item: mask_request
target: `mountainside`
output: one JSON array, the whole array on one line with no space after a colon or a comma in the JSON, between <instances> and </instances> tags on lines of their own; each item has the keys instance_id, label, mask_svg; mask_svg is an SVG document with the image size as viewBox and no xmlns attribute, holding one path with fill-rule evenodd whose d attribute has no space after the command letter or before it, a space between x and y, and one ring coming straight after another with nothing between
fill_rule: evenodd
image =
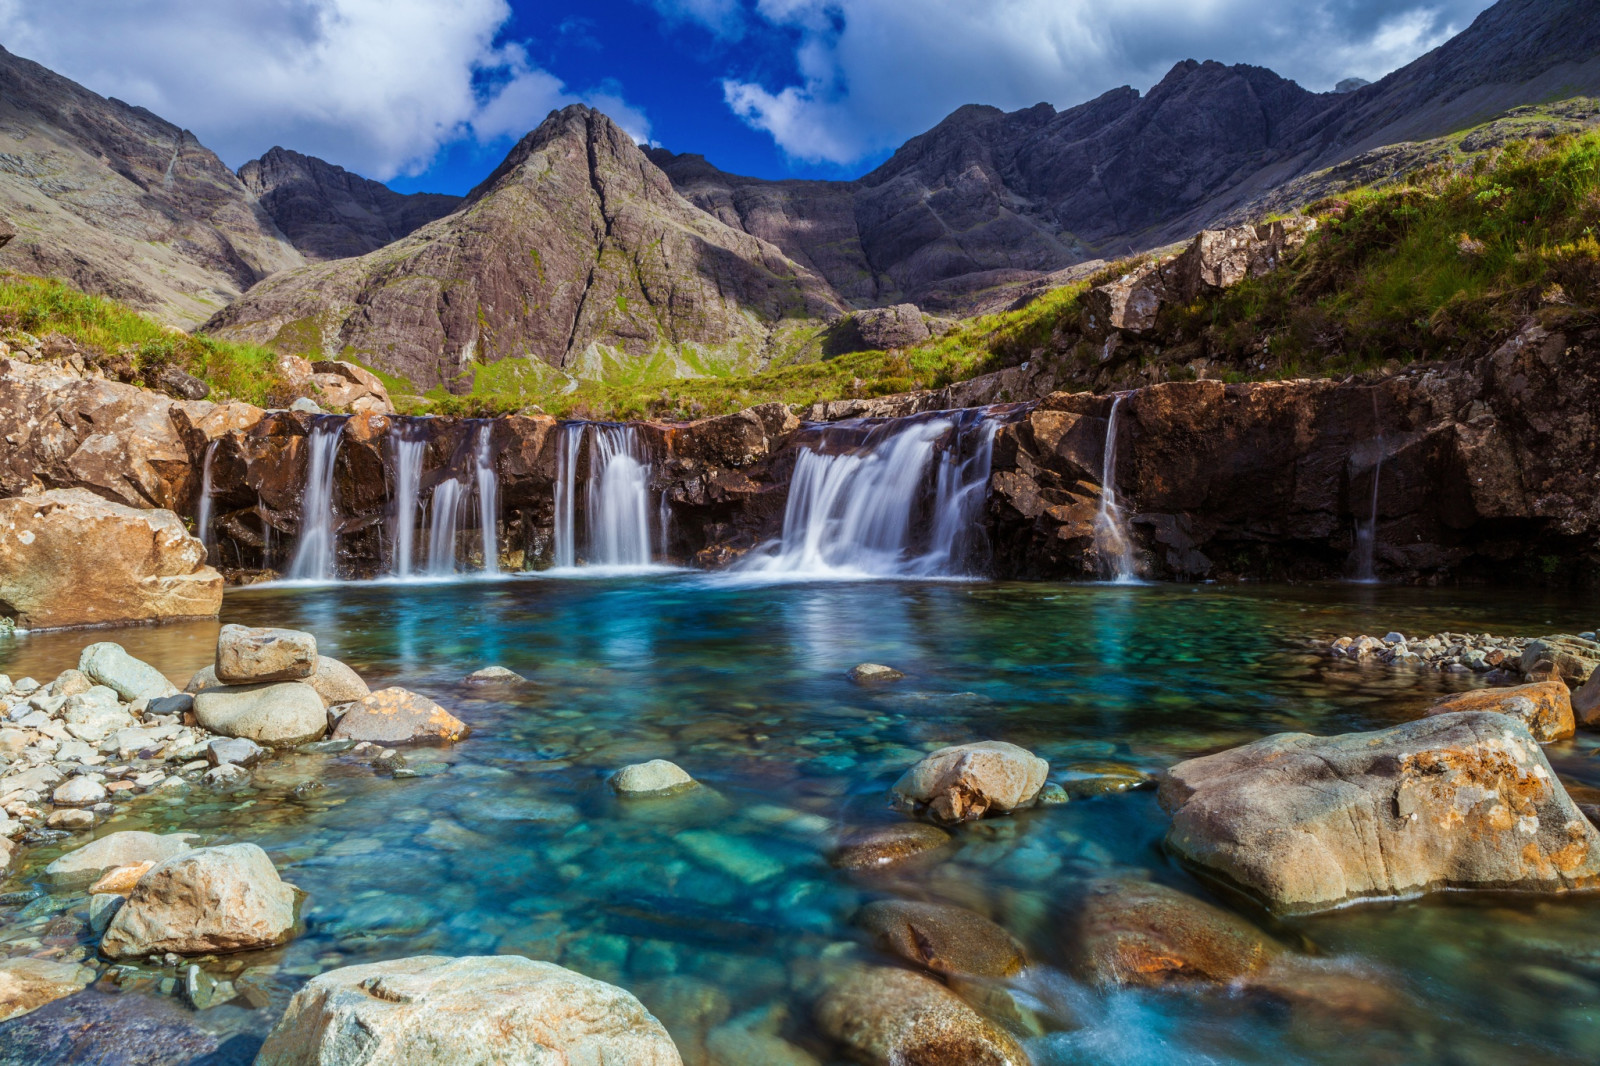
<instances>
[{"instance_id":1,"label":"mountainside","mask_svg":"<svg viewBox=\"0 0 1600 1066\"><path fill-rule=\"evenodd\" d=\"M1396 141L1436 137L1486 121L1513 107L1600 90L1600 19L1592 0L1501 0L1455 39L1376 83L1343 93L1313 94L1263 68L1183 61L1146 95L1125 87L1061 112L1046 104L1010 113L979 106L966 106L901 148L884 165L853 183L769 181L724 174L697 155L651 154L686 197L724 221L771 241L824 276L842 297L857 304L911 301L933 310L967 310L977 295L1095 258L1114 259L1173 241L1223 219L1240 219L1290 181Z\"/></svg>"},{"instance_id":2,"label":"mountainside","mask_svg":"<svg viewBox=\"0 0 1600 1066\"><path fill-rule=\"evenodd\" d=\"M824 283L766 242L723 224L686 202L622 130L600 113L575 105L552 115L519 143L460 209L373 253L280 274L258 285L206 325L221 336L328 355L348 355L419 384L467 388L482 365L516 356L594 377L608 360L671 365L682 372L701 372L707 363L763 365L790 343L783 324L835 315L839 305ZM498 372L535 369L524 363Z\"/></svg>"},{"instance_id":3,"label":"mountainside","mask_svg":"<svg viewBox=\"0 0 1600 1066\"><path fill-rule=\"evenodd\" d=\"M0 50L0 213L10 217L18 235L0 252L0 268L64 278L85 291L110 295L180 326L197 325L267 274L303 263L238 177L190 134L143 109L97 95L39 65Z\"/></svg>"},{"instance_id":4,"label":"mountainside","mask_svg":"<svg viewBox=\"0 0 1600 1066\"><path fill-rule=\"evenodd\" d=\"M309 260L328 260L360 255L378 249L459 208L462 197L432 193L402 194L322 160L276 146L260 158L245 163L237 175L288 240Z\"/></svg>"}]
</instances>

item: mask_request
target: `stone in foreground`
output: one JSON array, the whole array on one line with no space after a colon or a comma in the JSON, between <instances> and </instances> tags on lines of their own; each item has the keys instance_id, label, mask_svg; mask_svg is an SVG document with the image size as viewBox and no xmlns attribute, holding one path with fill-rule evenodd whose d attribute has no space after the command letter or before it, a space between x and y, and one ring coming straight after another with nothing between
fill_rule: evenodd
<instances>
[{"instance_id":1,"label":"stone in foreground","mask_svg":"<svg viewBox=\"0 0 1600 1066\"><path fill-rule=\"evenodd\" d=\"M130 655L119 645L108 641L85 646L80 655L78 670L95 683L111 689L123 700L156 699L171 696L177 691L167 678L152 666Z\"/></svg>"},{"instance_id":2,"label":"stone in foreground","mask_svg":"<svg viewBox=\"0 0 1600 1066\"><path fill-rule=\"evenodd\" d=\"M217 642L215 671L217 679L224 684L243 684L298 680L311 677L317 666L317 646L315 638L310 633L276 628L254 628L230 623L221 627Z\"/></svg>"},{"instance_id":3,"label":"stone in foreground","mask_svg":"<svg viewBox=\"0 0 1600 1066\"><path fill-rule=\"evenodd\" d=\"M1570 692L1565 682L1553 680L1513 687L1481 689L1446 696L1435 702L1425 713L1430 716L1464 712L1490 712L1504 714L1523 722L1536 740L1546 743L1569 738L1575 734L1575 722Z\"/></svg>"},{"instance_id":4,"label":"stone in foreground","mask_svg":"<svg viewBox=\"0 0 1600 1066\"><path fill-rule=\"evenodd\" d=\"M99 946L104 957L118 959L172 952L179 955L217 954L271 947L289 940L295 923L293 887L283 882L265 852L253 843L195 849L162 862L142 876L130 892L126 902L117 912Z\"/></svg>"},{"instance_id":5,"label":"stone in foreground","mask_svg":"<svg viewBox=\"0 0 1600 1066\"><path fill-rule=\"evenodd\" d=\"M902 680L906 676L900 671L884 665L871 663L862 663L851 669L847 676L852 680L858 683L869 683Z\"/></svg>"},{"instance_id":6,"label":"stone in foreground","mask_svg":"<svg viewBox=\"0 0 1600 1066\"><path fill-rule=\"evenodd\" d=\"M315 977L293 997L283 1017L261 1048L255 1066L494 1066L513 1063L534 1066L681 1066L681 1059L665 1028L629 992L552 964L509 956L451 958L426 956L334 969Z\"/></svg>"},{"instance_id":7,"label":"stone in foreground","mask_svg":"<svg viewBox=\"0 0 1600 1066\"><path fill-rule=\"evenodd\" d=\"M245 738L266 746L285 747L321 738L327 729L327 713L320 697L310 686L296 682L278 682L256 685L234 686L220 685L202 690L195 695L195 716L199 725L212 733L227 737Z\"/></svg>"},{"instance_id":8,"label":"stone in foreground","mask_svg":"<svg viewBox=\"0 0 1600 1066\"><path fill-rule=\"evenodd\" d=\"M1022 970L1026 961L1021 945L1003 928L982 915L965 908L943 904L901 900L882 900L869 903L856 914L855 923L873 937L878 947L937 973L1001 978L1014 976Z\"/></svg>"},{"instance_id":9,"label":"stone in foreground","mask_svg":"<svg viewBox=\"0 0 1600 1066\"><path fill-rule=\"evenodd\" d=\"M971 1008L954 993L932 978L906 970L881 967L854 969L833 983L819 1000L814 1014L822 1032L848 1049L853 1059L873 1066L1028 1066L1029 1058L1012 1037Z\"/></svg>"},{"instance_id":10,"label":"stone in foreground","mask_svg":"<svg viewBox=\"0 0 1600 1066\"><path fill-rule=\"evenodd\" d=\"M141 510L108 501L85 489L60 489L0 500L0 602L7 604L7 615L23 628L40 629L215 616L220 608L223 590L222 576L206 563L206 550L200 541L189 535L180 518L169 510Z\"/></svg>"},{"instance_id":11,"label":"stone in foreground","mask_svg":"<svg viewBox=\"0 0 1600 1066\"><path fill-rule=\"evenodd\" d=\"M694 787L697 783L690 775L675 764L666 760L656 759L645 763L630 765L616 772L610 779L610 784L619 795L628 796L662 795Z\"/></svg>"},{"instance_id":12,"label":"stone in foreground","mask_svg":"<svg viewBox=\"0 0 1600 1066\"><path fill-rule=\"evenodd\" d=\"M0 1022L24 1015L46 1004L82 990L96 977L92 968L76 964L28 957L0 960Z\"/></svg>"},{"instance_id":13,"label":"stone in foreground","mask_svg":"<svg viewBox=\"0 0 1600 1066\"><path fill-rule=\"evenodd\" d=\"M1600 885L1600 836L1563 789L1525 724L1507 715L1480 712L1439 715L1382 731L1326 737L1287 733L1171 767L1160 785L1160 802L1174 816L1167 843L1183 859L1221 874L1281 912L1314 912L1357 900L1405 898L1439 888L1493 888L1552 893L1590 889Z\"/></svg>"},{"instance_id":14,"label":"stone in foreground","mask_svg":"<svg viewBox=\"0 0 1600 1066\"><path fill-rule=\"evenodd\" d=\"M1016 745L997 741L986 741L941 748L915 764L892 786L898 803L943 824L979 819L989 813L1005 813L1032 804L1045 783L1049 763Z\"/></svg>"},{"instance_id":15,"label":"stone in foreground","mask_svg":"<svg viewBox=\"0 0 1600 1066\"><path fill-rule=\"evenodd\" d=\"M54 886L68 888L90 885L112 870L145 862L159 863L190 850L191 834L183 833L160 835L142 831L122 831L103 836L57 858L44 869L45 879Z\"/></svg>"},{"instance_id":16,"label":"stone in foreground","mask_svg":"<svg viewBox=\"0 0 1600 1066\"><path fill-rule=\"evenodd\" d=\"M389 744L431 741L455 742L468 735L468 727L429 698L399 687L391 687L374 693L354 703L340 719L333 733L334 738Z\"/></svg>"}]
</instances>

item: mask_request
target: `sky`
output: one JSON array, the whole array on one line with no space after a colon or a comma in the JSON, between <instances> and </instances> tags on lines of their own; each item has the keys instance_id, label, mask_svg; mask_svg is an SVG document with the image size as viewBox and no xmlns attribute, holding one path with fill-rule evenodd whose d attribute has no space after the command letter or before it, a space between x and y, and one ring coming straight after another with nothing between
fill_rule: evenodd
<instances>
[{"instance_id":1,"label":"sky","mask_svg":"<svg viewBox=\"0 0 1600 1066\"><path fill-rule=\"evenodd\" d=\"M767 177L853 178L883 161L897 146L968 102L1014 109L1046 101L1062 109L1126 84L1144 92L1184 58L1257 64L1321 92L1350 76L1375 80L1462 31L1490 0L0 0L0 44L100 92L142 106L188 129L235 168L277 144L328 160L404 191L466 192L553 109L580 101L601 109L641 142L703 155L725 171Z\"/></svg>"}]
</instances>

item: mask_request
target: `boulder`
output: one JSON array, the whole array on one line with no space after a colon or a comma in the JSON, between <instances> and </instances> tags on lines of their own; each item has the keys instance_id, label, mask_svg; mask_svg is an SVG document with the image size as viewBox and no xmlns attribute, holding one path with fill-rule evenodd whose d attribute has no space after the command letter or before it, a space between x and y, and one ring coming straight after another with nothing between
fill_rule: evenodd
<instances>
[{"instance_id":1,"label":"boulder","mask_svg":"<svg viewBox=\"0 0 1600 1066\"><path fill-rule=\"evenodd\" d=\"M644 763L627 766L613 774L609 780L612 787L619 795L660 795L675 792L694 787L697 783L690 775L675 764L666 760L657 759Z\"/></svg>"},{"instance_id":2,"label":"boulder","mask_svg":"<svg viewBox=\"0 0 1600 1066\"><path fill-rule=\"evenodd\" d=\"M60 888L71 888L90 885L112 870L145 862L159 863L190 850L189 841L194 835L185 833L160 835L141 831L122 831L103 836L57 858L44 868L44 877L47 882Z\"/></svg>"},{"instance_id":3,"label":"boulder","mask_svg":"<svg viewBox=\"0 0 1600 1066\"><path fill-rule=\"evenodd\" d=\"M223 587L222 575L206 564L206 550L172 511L138 509L106 501L85 489L49 490L0 501L0 617L10 617L22 628L39 629L215 616L220 609Z\"/></svg>"},{"instance_id":4,"label":"boulder","mask_svg":"<svg viewBox=\"0 0 1600 1066\"><path fill-rule=\"evenodd\" d=\"M862 663L851 669L847 676L853 681L860 683L882 682L900 680L906 677L903 673L893 668L884 665L871 663Z\"/></svg>"},{"instance_id":5,"label":"boulder","mask_svg":"<svg viewBox=\"0 0 1600 1066\"><path fill-rule=\"evenodd\" d=\"M1574 712L1570 691L1564 681L1552 680L1514 687L1481 689L1445 696L1430 706L1425 713L1429 716L1463 712L1489 712L1509 715L1523 722L1536 740L1545 743L1573 737L1575 730Z\"/></svg>"},{"instance_id":6,"label":"boulder","mask_svg":"<svg viewBox=\"0 0 1600 1066\"><path fill-rule=\"evenodd\" d=\"M1045 783L1049 763L1013 744L994 740L945 747L930 754L906 771L893 787L897 802L944 824L981 818L989 812L1004 813L1032 804Z\"/></svg>"},{"instance_id":7,"label":"boulder","mask_svg":"<svg viewBox=\"0 0 1600 1066\"><path fill-rule=\"evenodd\" d=\"M1596 671L1571 697L1572 708L1577 722L1585 726L1600 724L1600 671Z\"/></svg>"},{"instance_id":8,"label":"boulder","mask_svg":"<svg viewBox=\"0 0 1600 1066\"><path fill-rule=\"evenodd\" d=\"M83 776L77 776L69 779L54 790L50 801L58 807L87 808L105 801L107 792L104 786L91 778Z\"/></svg>"},{"instance_id":9,"label":"boulder","mask_svg":"<svg viewBox=\"0 0 1600 1066\"><path fill-rule=\"evenodd\" d=\"M467 675L463 681L467 684L475 685L484 684L520 684L526 682L526 678L506 668L498 666L490 666L475 671Z\"/></svg>"},{"instance_id":10,"label":"boulder","mask_svg":"<svg viewBox=\"0 0 1600 1066\"><path fill-rule=\"evenodd\" d=\"M215 767L226 765L234 765L248 767L255 765L265 754L265 750L251 739L242 738L221 738L210 741L206 748L206 759Z\"/></svg>"},{"instance_id":11,"label":"boulder","mask_svg":"<svg viewBox=\"0 0 1600 1066\"><path fill-rule=\"evenodd\" d=\"M1031 1061L1016 1041L936 980L909 970L861 966L836 979L819 999L814 1013L821 1032L845 1047L854 1059L872 1066L1025 1066Z\"/></svg>"},{"instance_id":12,"label":"boulder","mask_svg":"<svg viewBox=\"0 0 1600 1066\"><path fill-rule=\"evenodd\" d=\"M355 364L340 360L320 360L313 363L309 383L316 391L323 406L356 414L393 414L395 411L386 388L376 375Z\"/></svg>"},{"instance_id":13,"label":"boulder","mask_svg":"<svg viewBox=\"0 0 1600 1066\"><path fill-rule=\"evenodd\" d=\"M1600 643L1576 636L1564 634L1539 638L1529 642L1523 651L1519 665L1525 675L1534 676L1542 663L1550 663L1551 679L1565 680L1573 689L1583 685L1595 672L1600 663ZM1536 681L1547 679L1535 676Z\"/></svg>"},{"instance_id":14,"label":"boulder","mask_svg":"<svg viewBox=\"0 0 1600 1066\"><path fill-rule=\"evenodd\" d=\"M171 952L180 955L218 954L276 946L290 939L295 923L294 888L282 881L265 851L252 843L193 849L161 862L139 879L103 936L99 950L110 960Z\"/></svg>"},{"instance_id":15,"label":"boulder","mask_svg":"<svg viewBox=\"0 0 1600 1066\"><path fill-rule=\"evenodd\" d=\"M391 687L374 693L354 703L340 719L334 731L333 738L389 744L429 741L455 742L469 733L467 726L429 698L399 687Z\"/></svg>"},{"instance_id":16,"label":"boulder","mask_svg":"<svg viewBox=\"0 0 1600 1066\"><path fill-rule=\"evenodd\" d=\"M1479 712L1438 715L1382 731L1326 737L1283 733L1236 749L1176 764L1160 784L1160 802L1174 816L1167 845L1184 860L1225 876L1281 912L1315 912L1356 900L1405 898L1437 888L1493 888L1556 893L1600 886L1600 836L1563 789L1525 724L1509 715Z\"/></svg>"},{"instance_id":17,"label":"boulder","mask_svg":"<svg viewBox=\"0 0 1600 1066\"><path fill-rule=\"evenodd\" d=\"M371 690L363 679L345 663L327 656L318 655L314 672L302 682L314 689L327 707L357 701L370 695Z\"/></svg>"},{"instance_id":18,"label":"boulder","mask_svg":"<svg viewBox=\"0 0 1600 1066\"><path fill-rule=\"evenodd\" d=\"M254 628L230 624L221 628L217 642L215 674L220 683L232 685L294 680L312 677L317 667L317 647L315 638L310 633L274 628Z\"/></svg>"},{"instance_id":19,"label":"boulder","mask_svg":"<svg viewBox=\"0 0 1600 1066\"><path fill-rule=\"evenodd\" d=\"M48 1003L80 991L95 979L95 969L73 963L26 957L0 959L0 1023L24 1015Z\"/></svg>"},{"instance_id":20,"label":"boulder","mask_svg":"<svg viewBox=\"0 0 1600 1066\"><path fill-rule=\"evenodd\" d=\"M86 692L69 698L62 707L62 716L69 732L80 740L97 744L113 733L137 725L130 713L119 703L115 692L103 686L95 686Z\"/></svg>"},{"instance_id":21,"label":"boulder","mask_svg":"<svg viewBox=\"0 0 1600 1066\"><path fill-rule=\"evenodd\" d=\"M127 653L120 645L108 641L85 646L80 655L78 670L94 682L112 689L122 700L155 699L174 695L177 690L160 671Z\"/></svg>"},{"instance_id":22,"label":"boulder","mask_svg":"<svg viewBox=\"0 0 1600 1066\"><path fill-rule=\"evenodd\" d=\"M681 1066L682 1061L665 1028L629 992L546 962L507 956L453 958L426 956L339 968L317 975L296 994L255 1060L257 1066L491 1066L495 1064Z\"/></svg>"},{"instance_id":23,"label":"boulder","mask_svg":"<svg viewBox=\"0 0 1600 1066\"><path fill-rule=\"evenodd\" d=\"M855 915L854 923L869 934L879 948L937 973L1002 978L1017 975L1027 963L1021 945L1004 929L984 916L964 908L944 904L898 900L883 900L867 904Z\"/></svg>"},{"instance_id":24,"label":"boulder","mask_svg":"<svg viewBox=\"0 0 1600 1066\"><path fill-rule=\"evenodd\" d=\"M202 785L215 792L230 793L248 786L252 780L252 774L244 766L231 763L222 763L206 771L202 777Z\"/></svg>"},{"instance_id":25,"label":"boulder","mask_svg":"<svg viewBox=\"0 0 1600 1066\"><path fill-rule=\"evenodd\" d=\"M840 869L874 869L892 866L912 858L951 844L951 836L942 829L921 823L909 822L860 830L846 834L830 854L830 863Z\"/></svg>"},{"instance_id":26,"label":"boulder","mask_svg":"<svg viewBox=\"0 0 1600 1066\"><path fill-rule=\"evenodd\" d=\"M920 309L911 303L857 311L845 316L827 330L824 340L824 351L830 356L866 351L885 351L916 346L930 338L931 333Z\"/></svg>"},{"instance_id":27,"label":"boulder","mask_svg":"<svg viewBox=\"0 0 1600 1066\"><path fill-rule=\"evenodd\" d=\"M240 686L219 686L202 690L195 697L195 717L201 727L220 736L245 738L267 746L286 747L321 738L328 728L327 713L320 696L308 686L294 681Z\"/></svg>"}]
</instances>

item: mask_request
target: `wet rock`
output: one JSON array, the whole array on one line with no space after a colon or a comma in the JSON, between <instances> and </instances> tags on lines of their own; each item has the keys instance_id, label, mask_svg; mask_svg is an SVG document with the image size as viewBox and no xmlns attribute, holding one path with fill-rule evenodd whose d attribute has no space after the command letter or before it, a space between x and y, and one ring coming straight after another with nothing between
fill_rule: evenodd
<instances>
[{"instance_id":1,"label":"wet rock","mask_svg":"<svg viewBox=\"0 0 1600 1066\"><path fill-rule=\"evenodd\" d=\"M108 793L102 784L88 777L78 776L70 779L55 789L51 796L51 802L60 807L86 808L105 801Z\"/></svg>"},{"instance_id":2,"label":"wet rock","mask_svg":"<svg viewBox=\"0 0 1600 1066\"><path fill-rule=\"evenodd\" d=\"M0 960L0 1022L24 1015L46 1004L80 991L95 979L95 970L76 964L36 958L23 957Z\"/></svg>"},{"instance_id":3,"label":"wet rock","mask_svg":"<svg viewBox=\"0 0 1600 1066\"><path fill-rule=\"evenodd\" d=\"M925 824L909 822L855 831L843 837L830 856L831 864L842 869L871 869L887 867L951 844L951 836L939 828Z\"/></svg>"},{"instance_id":4,"label":"wet rock","mask_svg":"<svg viewBox=\"0 0 1600 1066\"><path fill-rule=\"evenodd\" d=\"M85 647L80 654L78 669L91 680L114 691L121 699L129 701L140 699L153 700L173 695L177 690L160 671L127 653L120 645L109 642L100 642Z\"/></svg>"},{"instance_id":5,"label":"wet rock","mask_svg":"<svg viewBox=\"0 0 1600 1066\"><path fill-rule=\"evenodd\" d=\"M1086 798L1138 788L1151 783L1151 776L1133 767L1113 762L1080 762L1067 765L1058 776L1063 790L1069 798Z\"/></svg>"},{"instance_id":6,"label":"wet rock","mask_svg":"<svg viewBox=\"0 0 1600 1066\"><path fill-rule=\"evenodd\" d=\"M906 676L901 672L893 668L879 664L869 663L862 663L851 669L847 676L853 681L860 683L870 683L902 680Z\"/></svg>"},{"instance_id":7,"label":"wet rock","mask_svg":"<svg viewBox=\"0 0 1600 1066\"><path fill-rule=\"evenodd\" d=\"M231 685L297 680L310 677L316 671L317 647L315 638L310 633L274 628L254 628L230 624L221 628L217 643L215 673L220 682Z\"/></svg>"},{"instance_id":8,"label":"wet rock","mask_svg":"<svg viewBox=\"0 0 1600 1066\"><path fill-rule=\"evenodd\" d=\"M1567 795L1526 726L1509 716L1489 712L1439 715L1382 731L1326 737L1287 733L1171 767L1160 786L1161 804L1174 815L1167 843L1182 859L1215 870L1282 911L1317 911L1358 899L1398 898L1441 887L1513 888L1526 891L1559 892L1600 885L1600 836Z\"/></svg>"},{"instance_id":9,"label":"wet rock","mask_svg":"<svg viewBox=\"0 0 1600 1066\"><path fill-rule=\"evenodd\" d=\"M146 714L152 716L180 716L192 712L194 704L193 696L188 693L178 693L173 695L155 698L149 701L146 708Z\"/></svg>"},{"instance_id":10,"label":"wet rock","mask_svg":"<svg viewBox=\"0 0 1600 1066\"><path fill-rule=\"evenodd\" d=\"M1482 689L1445 696L1429 707L1425 713L1429 716L1462 712L1490 712L1508 715L1524 723L1536 740L1546 743L1571 737L1575 732L1574 712L1569 690L1565 682L1554 680L1514 687Z\"/></svg>"},{"instance_id":11,"label":"wet rock","mask_svg":"<svg viewBox=\"0 0 1600 1066\"><path fill-rule=\"evenodd\" d=\"M295 682L278 682L257 685L212 687L200 691L195 697L195 714L200 727L226 737L245 738L267 746L286 747L321 738L327 730L327 713L318 694L306 685Z\"/></svg>"},{"instance_id":12,"label":"wet rock","mask_svg":"<svg viewBox=\"0 0 1600 1066\"><path fill-rule=\"evenodd\" d=\"M855 924L871 935L879 948L938 973L1008 978L1021 971L1026 962L1021 945L1005 929L981 915L964 908L942 904L885 899L865 905L855 916Z\"/></svg>"},{"instance_id":13,"label":"wet rock","mask_svg":"<svg viewBox=\"0 0 1600 1066\"><path fill-rule=\"evenodd\" d=\"M45 867L44 876L49 883L62 889L90 885L112 870L148 861L158 863L188 851L193 834L182 833L161 835L140 831L122 831L103 836L61 856Z\"/></svg>"},{"instance_id":14,"label":"wet rock","mask_svg":"<svg viewBox=\"0 0 1600 1066\"><path fill-rule=\"evenodd\" d=\"M83 831L93 827L97 820L93 811L79 809L60 809L52 812L46 820L46 826L50 829L71 832Z\"/></svg>"},{"instance_id":15,"label":"wet rock","mask_svg":"<svg viewBox=\"0 0 1600 1066\"><path fill-rule=\"evenodd\" d=\"M248 787L253 779L250 771L242 765L224 763L206 771L202 778L202 782L205 787L217 792L230 793Z\"/></svg>"},{"instance_id":16,"label":"wet rock","mask_svg":"<svg viewBox=\"0 0 1600 1066\"><path fill-rule=\"evenodd\" d=\"M465 737L469 731L467 726L429 698L399 687L391 687L374 693L354 703L340 719L333 733L333 738L389 744L434 741L454 742Z\"/></svg>"},{"instance_id":17,"label":"wet rock","mask_svg":"<svg viewBox=\"0 0 1600 1066\"><path fill-rule=\"evenodd\" d=\"M464 1062L613 1063L635 1066L681 1066L681 1059L664 1027L628 992L548 963L515 956L446 958L425 956L331 970L314 978L295 995L283 1017L261 1049L256 1066L338 1066L359 1061L364 1066L453 1066Z\"/></svg>"},{"instance_id":18,"label":"wet rock","mask_svg":"<svg viewBox=\"0 0 1600 1066\"><path fill-rule=\"evenodd\" d=\"M697 782L686 772L670 761L657 759L644 763L627 766L615 773L609 780L612 787L618 794L626 796L659 795L681 791L695 786Z\"/></svg>"},{"instance_id":19,"label":"wet rock","mask_svg":"<svg viewBox=\"0 0 1600 1066\"><path fill-rule=\"evenodd\" d=\"M184 972L184 997L195 1010L203 1011L232 998L230 986L217 980L197 965L191 963Z\"/></svg>"},{"instance_id":20,"label":"wet rock","mask_svg":"<svg viewBox=\"0 0 1600 1066\"><path fill-rule=\"evenodd\" d=\"M326 707L357 701L369 695L371 691L365 681L351 668L342 661L318 654L314 672L302 682L315 690Z\"/></svg>"},{"instance_id":21,"label":"wet rock","mask_svg":"<svg viewBox=\"0 0 1600 1066\"><path fill-rule=\"evenodd\" d=\"M88 889L92 896L106 894L121 896L126 896L146 873L157 864L153 861L147 859L139 862L117 867L107 872Z\"/></svg>"},{"instance_id":22,"label":"wet rock","mask_svg":"<svg viewBox=\"0 0 1600 1066\"><path fill-rule=\"evenodd\" d=\"M1049 764L1017 745L996 741L983 741L939 749L912 766L892 787L898 803L944 824L978 819L990 813L1005 813L1032 804L1045 782Z\"/></svg>"},{"instance_id":23,"label":"wet rock","mask_svg":"<svg viewBox=\"0 0 1600 1066\"><path fill-rule=\"evenodd\" d=\"M195 849L160 863L140 879L112 921L100 944L101 953L112 960L169 952L180 955L217 954L275 946L288 940L294 927L294 890L281 880L266 853L252 843Z\"/></svg>"},{"instance_id":24,"label":"wet rock","mask_svg":"<svg viewBox=\"0 0 1600 1066\"><path fill-rule=\"evenodd\" d=\"M214 767L219 767L225 764L232 764L242 767L250 767L256 765L267 753L261 746L246 738L219 738L208 742L206 749L206 759Z\"/></svg>"},{"instance_id":25,"label":"wet rock","mask_svg":"<svg viewBox=\"0 0 1600 1066\"><path fill-rule=\"evenodd\" d=\"M1541 663L1549 663L1553 679L1560 679L1575 689L1585 683L1600 666L1600 643L1575 636L1564 634L1544 637L1529 642L1521 655L1520 668L1525 675L1535 676Z\"/></svg>"},{"instance_id":26,"label":"wet rock","mask_svg":"<svg viewBox=\"0 0 1600 1066\"><path fill-rule=\"evenodd\" d=\"M173 1063L209 1066L250 1066L260 1039L246 1035L224 1036L197 1024L194 1013L174 998L150 995L109 994L88 990L59 1000L7 1025L0 1039L0 1066L76 1066L91 1063L113 1066L166 1066Z\"/></svg>"},{"instance_id":27,"label":"wet rock","mask_svg":"<svg viewBox=\"0 0 1600 1066\"><path fill-rule=\"evenodd\" d=\"M1597 672L1580 688L1571 697L1572 708L1577 722L1587 727L1600 723L1600 672Z\"/></svg>"},{"instance_id":28,"label":"wet rock","mask_svg":"<svg viewBox=\"0 0 1600 1066\"><path fill-rule=\"evenodd\" d=\"M519 684L526 683L526 678L506 668L498 666L490 666L475 671L467 675L464 679L465 683L474 685L483 684Z\"/></svg>"},{"instance_id":29,"label":"wet rock","mask_svg":"<svg viewBox=\"0 0 1600 1066\"><path fill-rule=\"evenodd\" d=\"M0 597L19 626L35 629L215 616L220 608L223 584L220 574L206 564L206 551L172 511L143 510L112 503L84 489L64 489L0 500Z\"/></svg>"},{"instance_id":30,"label":"wet rock","mask_svg":"<svg viewBox=\"0 0 1600 1066\"><path fill-rule=\"evenodd\" d=\"M1225 984L1258 972L1284 950L1246 920L1185 893L1151 882L1110 880L1094 882L1085 888L1070 917L1060 927L1063 953L1072 969L1085 980L1099 984L1147 987L1190 982Z\"/></svg>"},{"instance_id":31,"label":"wet rock","mask_svg":"<svg viewBox=\"0 0 1600 1066\"><path fill-rule=\"evenodd\" d=\"M96 935L103 934L117 911L125 901L124 895L109 893L97 893L91 895L88 910L89 928Z\"/></svg>"},{"instance_id":32,"label":"wet rock","mask_svg":"<svg viewBox=\"0 0 1600 1066\"><path fill-rule=\"evenodd\" d=\"M1013 1038L980 1015L947 988L931 978L907 970L865 967L852 970L831 983L817 1003L815 1014L820 1031L848 1049L852 1057L871 1066L1026 1066L1030 1059Z\"/></svg>"}]
</instances>

